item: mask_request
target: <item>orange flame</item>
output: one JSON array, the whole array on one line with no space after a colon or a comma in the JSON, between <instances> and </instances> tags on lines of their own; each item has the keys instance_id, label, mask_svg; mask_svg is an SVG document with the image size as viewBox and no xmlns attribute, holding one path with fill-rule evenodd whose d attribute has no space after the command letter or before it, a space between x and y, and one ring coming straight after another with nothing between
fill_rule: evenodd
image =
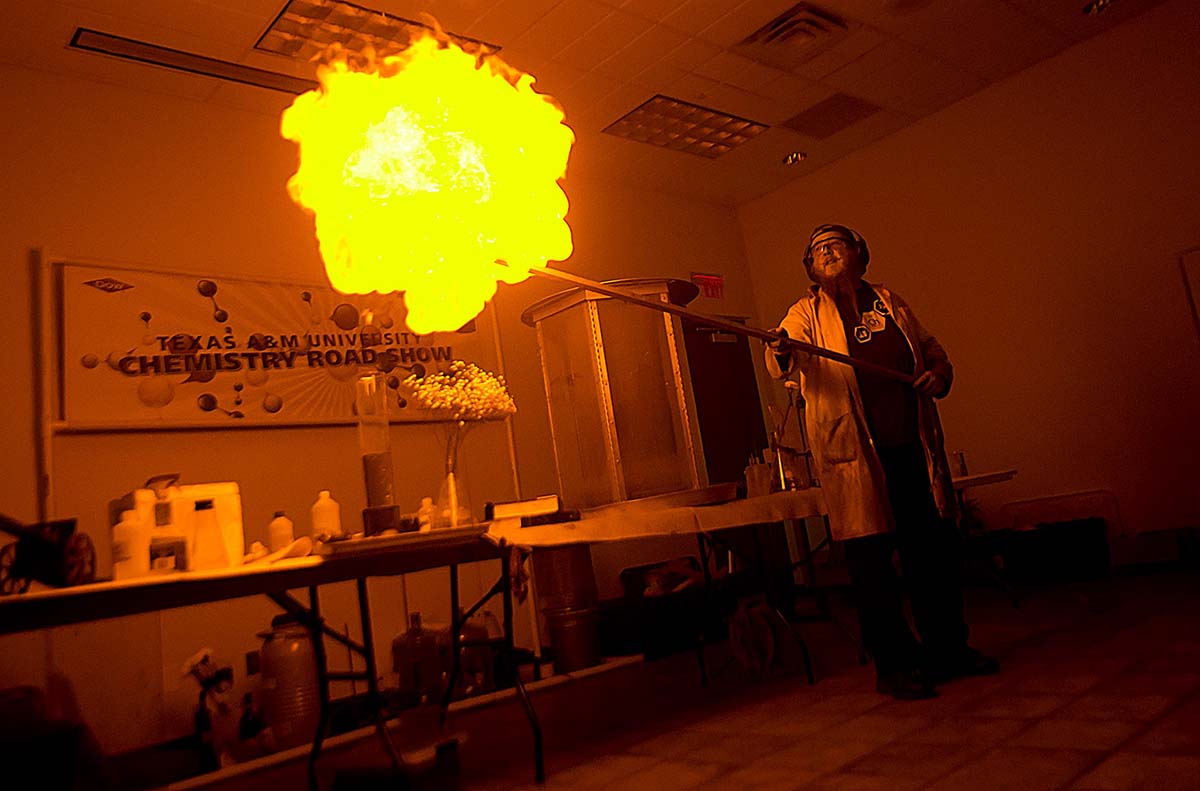
<instances>
[{"instance_id":1,"label":"orange flame","mask_svg":"<svg viewBox=\"0 0 1200 791\"><path fill-rule=\"evenodd\" d=\"M515 284L529 277L529 269L567 258L572 252L571 232L564 219L569 203L557 180L564 176L574 135L557 103L533 90L533 77L513 69L492 55L478 60L453 43L428 34L400 53L356 70L344 56L319 69L320 89L301 94L282 115L281 135L300 144L300 167L287 184L293 200L315 213L316 234L332 287L344 293L404 291L408 328L417 333L456 330L478 314L497 289L497 280Z\"/></svg>"}]
</instances>

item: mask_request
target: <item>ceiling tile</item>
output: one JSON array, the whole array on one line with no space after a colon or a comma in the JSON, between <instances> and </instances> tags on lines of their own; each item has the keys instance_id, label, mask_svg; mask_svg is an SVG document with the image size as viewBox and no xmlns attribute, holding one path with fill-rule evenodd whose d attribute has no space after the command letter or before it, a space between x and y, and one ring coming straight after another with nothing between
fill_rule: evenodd
<instances>
[{"instance_id":1,"label":"ceiling tile","mask_svg":"<svg viewBox=\"0 0 1200 791\"><path fill-rule=\"evenodd\" d=\"M691 38L666 54L663 58L669 63L688 70L693 70L706 61L714 57L722 51L720 47L697 39Z\"/></svg>"},{"instance_id":2,"label":"ceiling tile","mask_svg":"<svg viewBox=\"0 0 1200 791\"><path fill-rule=\"evenodd\" d=\"M782 104L791 107L793 114L829 97L834 92L832 88L791 75L784 74L765 86L765 95L770 96Z\"/></svg>"},{"instance_id":3,"label":"ceiling tile","mask_svg":"<svg viewBox=\"0 0 1200 791\"><path fill-rule=\"evenodd\" d=\"M769 95L767 91L768 86L774 83L782 76L786 76L786 73L772 67L750 61L749 67L727 81L740 88L765 95Z\"/></svg>"},{"instance_id":4,"label":"ceiling tile","mask_svg":"<svg viewBox=\"0 0 1200 791\"><path fill-rule=\"evenodd\" d=\"M712 96L722 83L693 73L687 73L669 88L675 92L672 96L697 104L707 106Z\"/></svg>"},{"instance_id":5,"label":"ceiling tile","mask_svg":"<svg viewBox=\"0 0 1200 791\"><path fill-rule=\"evenodd\" d=\"M827 99L816 104L785 120L782 124L808 138L824 140L849 127L879 112L882 108L879 104L854 96L843 93L837 93Z\"/></svg>"},{"instance_id":6,"label":"ceiling tile","mask_svg":"<svg viewBox=\"0 0 1200 791\"><path fill-rule=\"evenodd\" d=\"M664 24L694 35L698 34L710 26L729 11L729 0L686 0L672 13L663 19Z\"/></svg>"},{"instance_id":7,"label":"ceiling tile","mask_svg":"<svg viewBox=\"0 0 1200 791\"><path fill-rule=\"evenodd\" d=\"M713 80L734 84L735 79L741 74L749 71L754 63L748 59L728 51L721 51L694 69L695 73Z\"/></svg>"},{"instance_id":8,"label":"ceiling tile","mask_svg":"<svg viewBox=\"0 0 1200 791\"><path fill-rule=\"evenodd\" d=\"M586 129L599 131L652 97L647 90L639 86L624 84L619 84L615 88L588 105L577 117Z\"/></svg>"},{"instance_id":9,"label":"ceiling tile","mask_svg":"<svg viewBox=\"0 0 1200 791\"><path fill-rule=\"evenodd\" d=\"M564 0L532 25L513 42L513 47L530 54L547 57L553 57L612 12L610 8L592 0Z\"/></svg>"},{"instance_id":10,"label":"ceiling tile","mask_svg":"<svg viewBox=\"0 0 1200 791\"><path fill-rule=\"evenodd\" d=\"M573 83L553 94L566 111L569 119L581 119L595 108L601 100L622 87L623 83L595 74L588 74L586 78Z\"/></svg>"},{"instance_id":11,"label":"ceiling tile","mask_svg":"<svg viewBox=\"0 0 1200 791\"><path fill-rule=\"evenodd\" d=\"M884 35L868 27L859 27L828 50L817 55L793 71L800 76L818 80L862 57L882 44L886 39Z\"/></svg>"},{"instance_id":12,"label":"ceiling tile","mask_svg":"<svg viewBox=\"0 0 1200 791\"><path fill-rule=\"evenodd\" d=\"M889 40L820 80L820 82L851 94L855 92L857 85L871 75L888 68L904 58L913 57L916 51L912 46L894 39Z\"/></svg>"},{"instance_id":13,"label":"ceiling tile","mask_svg":"<svg viewBox=\"0 0 1200 791\"><path fill-rule=\"evenodd\" d=\"M222 81L218 83L210 94L207 101L212 104L279 118L283 111L291 105L295 97L275 91L266 90L242 84Z\"/></svg>"},{"instance_id":14,"label":"ceiling tile","mask_svg":"<svg viewBox=\"0 0 1200 791\"><path fill-rule=\"evenodd\" d=\"M664 54L684 43L687 39L686 34L661 25L653 25L640 36L628 43L609 58L595 65L595 71L616 79L630 80L661 60Z\"/></svg>"},{"instance_id":15,"label":"ceiling tile","mask_svg":"<svg viewBox=\"0 0 1200 791\"><path fill-rule=\"evenodd\" d=\"M672 86L687 76L688 72L663 60L658 60L632 78L633 83L649 88L655 93L669 94Z\"/></svg>"},{"instance_id":16,"label":"ceiling tile","mask_svg":"<svg viewBox=\"0 0 1200 791\"><path fill-rule=\"evenodd\" d=\"M614 10L593 27L557 54L556 59L578 69L587 70L607 59L628 45L645 31L646 21L618 10Z\"/></svg>"},{"instance_id":17,"label":"ceiling tile","mask_svg":"<svg viewBox=\"0 0 1200 791\"><path fill-rule=\"evenodd\" d=\"M687 0L627 0L620 6L625 10L653 21L659 22L676 11Z\"/></svg>"},{"instance_id":18,"label":"ceiling tile","mask_svg":"<svg viewBox=\"0 0 1200 791\"><path fill-rule=\"evenodd\" d=\"M949 65L924 53L914 51L905 54L885 68L856 81L853 91L854 95L870 100L882 106L919 116L946 105L979 89L985 83L982 79L961 69Z\"/></svg>"},{"instance_id":19,"label":"ceiling tile","mask_svg":"<svg viewBox=\"0 0 1200 791\"><path fill-rule=\"evenodd\" d=\"M481 16L465 30L465 35L507 46L561 2L561 0L498 0L490 10Z\"/></svg>"},{"instance_id":20,"label":"ceiling tile","mask_svg":"<svg viewBox=\"0 0 1200 791\"><path fill-rule=\"evenodd\" d=\"M744 119L766 124L768 114L774 121L779 109L778 103L767 97L746 91L731 85L717 84L709 93L708 106L728 114Z\"/></svg>"}]
</instances>

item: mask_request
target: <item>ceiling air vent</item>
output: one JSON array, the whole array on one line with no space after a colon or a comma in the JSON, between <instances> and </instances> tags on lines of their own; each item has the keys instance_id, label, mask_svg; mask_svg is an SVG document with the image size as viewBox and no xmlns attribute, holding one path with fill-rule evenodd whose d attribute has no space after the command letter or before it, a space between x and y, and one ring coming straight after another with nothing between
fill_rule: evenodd
<instances>
[{"instance_id":1,"label":"ceiling air vent","mask_svg":"<svg viewBox=\"0 0 1200 791\"><path fill-rule=\"evenodd\" d=\"M669 97L657 95L603 129L605 133L700 156L715 159L766 130L766 125Z\"/></svg>"},{"instance_id":2,"label":"ceiling air vent","mask_svg":"<svg viewBox=\"0 0 1200 791\"><path fill-rule=\"evenodd\" d=\"M731 50L747 58L788 71L792 70L830 48L843 39L858 25L807 2L801 2L779 15L734 46Z\"/></svg>"},{"instance_id":3,"label":"ceiling air vent","mask_svg":"<svg viewBox=\"0 0 1200 791\"><path fill-rule=\"evenodd\" d=\"M812 106L784 122L783 126L813 138L824 139L878 112L881 108L877 105L860 98L841 93L836 93L826 99Z\"/></svg>"}]
</instances>

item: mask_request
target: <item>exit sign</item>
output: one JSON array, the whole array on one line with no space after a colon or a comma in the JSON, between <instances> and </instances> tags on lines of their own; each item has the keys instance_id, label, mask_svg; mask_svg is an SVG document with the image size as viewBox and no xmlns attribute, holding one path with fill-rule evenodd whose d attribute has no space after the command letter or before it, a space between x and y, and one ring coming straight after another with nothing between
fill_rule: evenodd
<instances>
[{"instance_id":1,"label":"exit sign","mask_svg":"<svg viewBox=\"0 0 1200 791\"><path fill-rule=\"evenodd\" d=\"M714 274L693 272L691 275L691 282L699 288L702 296L709 298L722 299L724 295L724 291L725 281L723 276Z\"/></svg>"}]
</instances>

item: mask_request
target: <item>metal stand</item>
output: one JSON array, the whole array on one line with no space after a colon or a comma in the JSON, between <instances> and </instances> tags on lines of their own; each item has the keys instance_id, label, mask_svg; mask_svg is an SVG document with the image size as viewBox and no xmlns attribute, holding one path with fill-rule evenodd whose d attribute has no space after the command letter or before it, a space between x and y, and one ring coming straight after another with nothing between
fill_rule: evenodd
<instances>
[{"instance_id":1,"label":"metal stand","mask_svg":"<svg viewBox=\"0 0 1200 791\"><path fill-rule=\"evenodd\" d=\"M697 544L705 580L705 611L710 614L713 612L713 582L710 567L710 561L716 551L724 549L731 561L737 553L729 546L721 541L715 533L702 533L697 533ZM815 684L810 652L806 642L792 623L778 608L773 602L768 604L771 615L784 628L784 632L791 637L801 652L806 677L809 684ZM756 540L757 556L750 563L757 569L764 593L777 592L776 586L771 583L760 545ZM705 645L704 630L702 626L698 638L697 653L702 685L707 686L708 676L704 653Z\"/></svg>"},{"instance_id":2,"label":"metal stand","mask_svg":"<svg viewBox=\"0 0 1200 791\"><path fill-rule=\"evenodd\" d=\"M816 584L816 574L815 553L826 547L832 546L832 537L827 515L822 515L825 535L815 546L812 545L807 526L804 520L793 519L786 522L789 535L798 537L800 542L798 557L793 560L792 569L802 569L805 579L805 586L812 592L817 611L814 615L793 615L794 619L800 621L819 621L832 623L855 646L858 663L863 665L867 664L869 659L864 646L858 636L845 625L833 612L826 589L822 586Z\"/></svg>"}]
</instances>

